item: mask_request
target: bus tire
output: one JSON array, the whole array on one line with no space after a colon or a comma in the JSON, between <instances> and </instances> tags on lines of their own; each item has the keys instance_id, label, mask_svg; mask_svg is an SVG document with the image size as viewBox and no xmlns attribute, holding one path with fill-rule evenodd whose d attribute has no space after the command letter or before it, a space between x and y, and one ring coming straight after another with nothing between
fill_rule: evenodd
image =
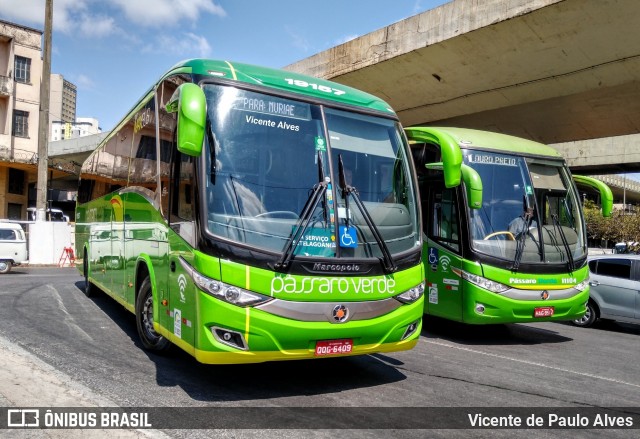
<instances>
[{"instance_id":1,"label":"bus tire","mask_svg":"<svg viewBox=\"0 0 640 439\"><path fill-rule=\"evenodd\" d=\"M83 271L85 282L83 291L86 296L89 297L93 296L95 287L91 283L89 279L89 265L87 257L87 253L85 249L83 260Z\"/></svg>"},{"instance_id":2,"label":"bus tire","mask_svg":"<svg viewBox=\"0 0 640 439\"><path fill-rule=\"evenodd\" d=\"M573 324L580 327L591 327L598 319L598 311L596 306L593 301L589 300L586 307L586 311L583 317L572 321Z\"/></svg>"},{"instance_id":3,"label":"bus tire","mask_svg":"<svg viewBox=\"0 0 640 439\"><path fill-rule=\"evenodd\" d=\"M151 283L148 276L143 281L139 289L136 300L136 305L135 309L137 330L142 343L145 349L152 351L161 352L167 350L170 346L170 341L158 334L153 327L153 300Z\"/></svg>"},{"instance_id":4,"label":"bus tire","mask_svg":"<svg viewBox=\"0 0 640 439\"><path fill-rule=\"evenodd\" d=\"M10 272L12 266L12 262L9 260L0 260L0 274L6 274Z\"/></svg>"}]
</instances>

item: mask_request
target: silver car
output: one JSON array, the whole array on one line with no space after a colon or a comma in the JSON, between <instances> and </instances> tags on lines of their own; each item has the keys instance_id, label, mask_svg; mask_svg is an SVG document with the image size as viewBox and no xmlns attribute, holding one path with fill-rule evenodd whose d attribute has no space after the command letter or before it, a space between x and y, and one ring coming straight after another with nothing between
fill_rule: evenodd
<instances>
[{"instance_id":1,"label":"silver car","mask_svg":"<svg viewBox=\"0 0 640 439\"><path fill-rule=\"evenodd\" d=\"M590 282L590 295L585 315L580 319L572 321L575 325L583 327L592 326L599 318L631 323L640 323L640 255L624 254L589 256Z\"/></svg>"}]
</instances>

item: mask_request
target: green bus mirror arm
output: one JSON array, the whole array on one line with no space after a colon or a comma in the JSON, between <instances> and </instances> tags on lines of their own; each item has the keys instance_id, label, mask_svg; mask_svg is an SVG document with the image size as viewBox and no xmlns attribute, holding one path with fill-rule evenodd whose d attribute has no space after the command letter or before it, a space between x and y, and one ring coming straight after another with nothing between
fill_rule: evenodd
<instances>
[{"instance_id":1,"label":"green bus mirror arm","mask_svg":"<svg viewBox=\"0 0 640 439\"><path fill-rule=\"evenodd\" d=\"M198 85L191 83L185 83L178 87L166 105L166 111L170 113L177 112L177 147L180 152L190 156L198 156L201 154L205 131L206 121L206 99L203 91Z\"/></svg>"},{"instance_id":2,"label":"green bus mirror arm","mask_svg":"<svg viewBox=\"0 0 640 439\"><path fill-rule=\"evenodd\" d=\"M603 217L607 217L611 216L613 205L613 197L612 192L608 185L601 181L594 178L578 175L573 175L574 181L594 188L600 192L602 211Z\"/></svg>"},{"instance_id":3,"label":"green bus mirror arm","mask_svg":"<svg viewBox=\"0 0 640 439\"><path fill-rule=\"evenodd\" d=\"M449 135L427 127L410 127L404 129L409 141L434 143L440 146L441 150L445 185L448 188L459 186L461 179L462 153L459 146L455 140Z\"/></svg>"},{"instance_id":4,"label":"green bus mirror arm","mask_svg":"<svg viewBox=\"0 0 640 439\"><path fill-rule=\"evenodd\" d=\"M481 179L478 173L474 169L462 163L461 168L462 179L466 189L468 207L472 209L478 209L482 207L483 188Z\"/></svg>"}]
</instances>

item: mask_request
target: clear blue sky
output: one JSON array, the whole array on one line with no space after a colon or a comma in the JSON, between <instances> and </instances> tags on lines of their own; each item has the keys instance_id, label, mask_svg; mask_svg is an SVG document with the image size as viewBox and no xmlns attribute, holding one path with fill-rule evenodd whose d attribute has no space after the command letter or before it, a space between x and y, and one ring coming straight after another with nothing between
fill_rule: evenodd
<instances>
[{"instance_id":1,"label":"clear blue sky","mask_svg":"<svg viewBox=\"0 0 640 439\"><path fill-rule=\"evenodd\" d=\"M162 73L180 60L201 57L230 60L279 68L300 60L413 15L436 7L447 2L443 0L325 0L314 1L293 0L54 0L53 28L52 73L60 74L78 87L76 116L97 118L103 130L110 130ZM45 0L0 0L0 19L43 30Z\"/></svg>"}]
</instances>

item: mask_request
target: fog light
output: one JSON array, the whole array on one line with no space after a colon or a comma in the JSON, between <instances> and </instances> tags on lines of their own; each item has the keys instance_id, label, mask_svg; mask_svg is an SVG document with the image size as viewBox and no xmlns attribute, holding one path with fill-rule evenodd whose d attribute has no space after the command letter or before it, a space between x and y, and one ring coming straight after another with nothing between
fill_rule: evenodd
<instances>
[{"instance_id":1,"label":"fog light","mask_svg":"<svg viewBox=\"0 0 640 439\"><path fill-rule=\"evenodd\" d=\"M405 331L404 335L402 336L401 340L403 340L407 338L413 334L417 330L420 321L419 320L415 322L414 322L409 325Z\"/></svg>"},{"instance_id":2,"label":"fog light","mask_svg":"<svg viewBox=\"0 0 640 439\"><path fill-rule=\"evenodd\" d=\"M475 309L476 313L480 314L484 314L485 310L485 306L483 304L477 303L475 307Z\"/></svg>"},{"instance_id":3,"label":"fog light","mask_svg":"<svg viewBox=\"0 0 640 439\"><path fill-rule=\"evenodd\" d=\"M238 332L229 330L223 328L215 327L210 328L216 340L223 344L236 348L243 350L248 350L248 347L242 334Z\"/></svg>"}]
</instances>

